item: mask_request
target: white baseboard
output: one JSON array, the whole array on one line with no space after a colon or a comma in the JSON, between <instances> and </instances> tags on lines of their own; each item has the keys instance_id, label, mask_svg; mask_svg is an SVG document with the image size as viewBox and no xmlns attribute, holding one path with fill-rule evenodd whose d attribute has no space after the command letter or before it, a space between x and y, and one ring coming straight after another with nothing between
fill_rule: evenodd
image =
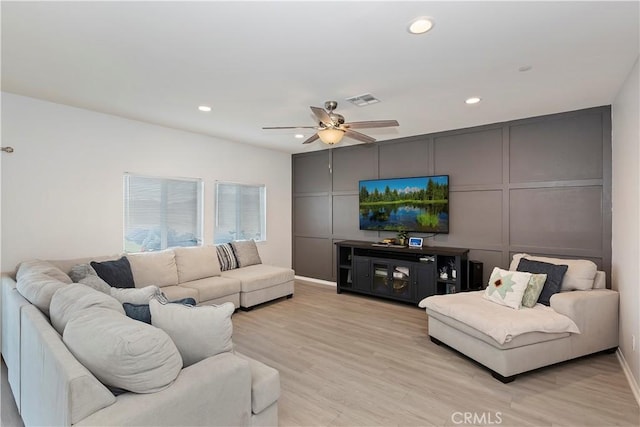
<instances>
[{"instance_id":1,"label":"white baseboard","mask_svg":"<svg viewBox=\"0 0 640 427\"><path fill-rule=\"evenodd\" d=\"M327 286L335 287L337 286L336 282L327 281L319 279L306 277L305 276L301 276L295 275L295 279L299 280Z\"/></svg>"},{"instance_id":2,"label":"white baseboard","mask_svg":"<svg viewBox=\"0 0 640 427\"><path fill-rule=\"evenodd\" d=\"M628 364L621 352L620 347L616 352L619 361L621 365L637 403L640 407L640 388L637 381L634 377Z\"/></svg>"}]
</instances>

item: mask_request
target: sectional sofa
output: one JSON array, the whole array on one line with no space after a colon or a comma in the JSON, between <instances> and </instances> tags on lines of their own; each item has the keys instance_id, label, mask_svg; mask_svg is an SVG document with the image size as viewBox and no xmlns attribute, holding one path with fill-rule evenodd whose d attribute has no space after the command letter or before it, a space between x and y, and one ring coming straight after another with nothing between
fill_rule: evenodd
<instances>
[{"instance_id":1,"label":"sectional sofa","mask_svg":"<svg viewBox=\"0 0 640 427\"><path fill-rule=\"evenodd\" d=\"M100 263L118 261L122 256L113 256L49 262L33 261L22 263L15 274L2 274L2 354L8 369L8 380L20 413L26 425L278 425L279 372L262 363L233 351L231 344L231 313L244 303L246 309L268 300L293 294L293 272L289 269L257 264L241 266L241 255L230 277L223 274L215 246L206 246L127 255L137 291L157 286L169 300L191 297L199 306L187 311L188 319L195 318L192 329L172 313L166 316L169 326L167 332L125 316L120 301L82 284L73 283L69 276L74 268L92 261ZM136 392L108 388L94 362L88 363L75 347L84 347L85 352L102 354L121 349L126 353L105 356L116 377L121 369L126 369ZM188 361L190 351L212 351L207 347L212 340L223 340L225 345L203 358ZM206 327L194 322L202 314L222 323L220 329ZM168 378L160 387L137 390L139 374L152 383ZM180 346L192 331L207 338ZM139 355L126 342L150 346ZM150 301L149 306L167 307L179 304L158 305ZM95 348L87 348L90 341L95 340Z\"/></svg>"}]
</instances>

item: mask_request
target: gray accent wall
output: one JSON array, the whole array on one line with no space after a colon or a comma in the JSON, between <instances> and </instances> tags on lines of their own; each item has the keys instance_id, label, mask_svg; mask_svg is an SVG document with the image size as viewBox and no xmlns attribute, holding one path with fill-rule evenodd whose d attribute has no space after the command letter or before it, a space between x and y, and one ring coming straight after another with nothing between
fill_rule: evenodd
<instances>
[{"instance_id":1,"label":"gray accent wall","mask_svg":"<svg viewBox=\"0 0 640 427\"><path fill-rule=\"evenodd\" d=\"M470 248L469 258L483 262L485 282L494 266L507 268L512 255L519 252L565 258L584 258L593 260L609 276L611 268L611 110L609 106L594 108L369 144L362 144L294 155L292 159L293 175L293 263L296 274L335 282L335 257L334 242L347 239L378 241L387 237L395 237L394 233L358 230L358 181L366 179L446 174L450 176L450 233L433 236L416 233L410 234L425 237L426 245Z\"/></svg>"}]
</instances>

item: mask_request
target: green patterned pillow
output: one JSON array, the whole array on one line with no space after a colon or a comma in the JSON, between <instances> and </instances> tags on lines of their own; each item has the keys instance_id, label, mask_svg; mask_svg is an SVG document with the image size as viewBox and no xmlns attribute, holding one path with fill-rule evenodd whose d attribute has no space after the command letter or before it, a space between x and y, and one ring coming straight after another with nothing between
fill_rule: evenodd
<instances>
[{"instance_id":1,"label":"green patterned pillow","mask_svg":"<svg viewBox=\"0 0 640 427\"><path fill-rule=\"evenodd\" d=\"M522 306L526 307L531 308L535 306L540 295L542 291L547 278L547 274L532 274L524 293L522 300Z\"/></svg>"}]
</instances>

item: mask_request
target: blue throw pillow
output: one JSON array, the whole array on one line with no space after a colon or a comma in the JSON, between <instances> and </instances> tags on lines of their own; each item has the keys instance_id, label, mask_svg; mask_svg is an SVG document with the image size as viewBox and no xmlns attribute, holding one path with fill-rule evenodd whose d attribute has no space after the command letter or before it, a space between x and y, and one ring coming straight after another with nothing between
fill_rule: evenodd
<instances>
[{"instance_id":1,"label":"blue throw pillow","mask_svg":"<svg viewBox=\"0 0 640 427\"><path fill-rule=\"evenodd\" d=\"M119 259L114 261L97 262L93 261L90 264L96 272L99 277L113 287L122 288L134 288L135 286L130 264L127 258L124 256Z\"/></svg>"},{"instance_id":2,"label":"blue throw pillow","mask_svg":"<svg viewBox=\"0 0 640 427\"><path fill-rule=\"evenodd\" d=\"M150 309L148 304L139 304L123 303L123 307L127 316L133 319L144 322L144 323L151 324L151 316ZM177 303L185 305L191 305L195 306L197 304L193 298L184 298L184 299L176 300L169 303Z\"/></svg>"},{"instance_id":3,"label":"blue throw pillow","mask_svg":"<svg viewBox=\"0 0 640 427\"><path fill-rule=\"evenodd\" d=\"M522 258L518 264L517 271L526 272L537 274L547 274L547 277L540 295L537 302L550 307L550 299L553 294L560 292L563 278L568 268L568 265L559 265L543 262L530 260Z\"/></svg>"}]
</instances>

